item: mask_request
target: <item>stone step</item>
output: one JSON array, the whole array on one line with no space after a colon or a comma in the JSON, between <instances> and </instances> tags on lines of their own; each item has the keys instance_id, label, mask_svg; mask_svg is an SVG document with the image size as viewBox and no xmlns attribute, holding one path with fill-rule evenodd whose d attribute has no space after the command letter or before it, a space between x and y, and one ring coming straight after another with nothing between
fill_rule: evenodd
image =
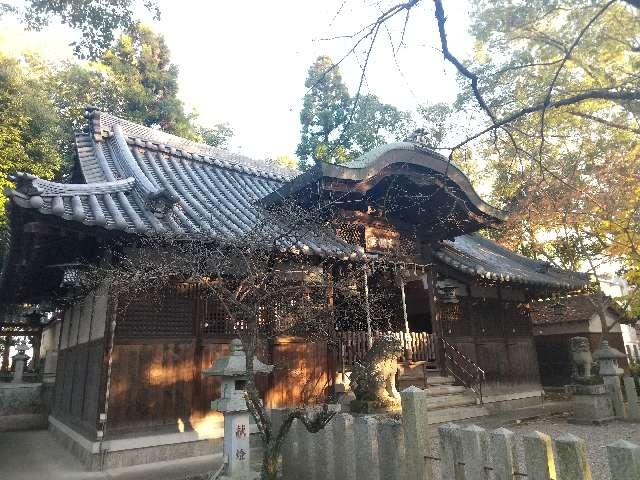
<instances>
[{"instance_id":1,"label":"stone step","mask_svg":"<svg viewBox=\"0 0 640 480\"><path fill-rule=\"evenodd\" d=\"M455 379L452 377L445 377L438 375L429 375L431 376L427 376L427 381L429 385L451 385L455 383Z\"/></svg>"},{"instance_id":2,"label":"stone step","mask_svg":"<svg viewBox=\"0 0 640 480\"><path fill-rule=\"evenodd\" d=\"M480 417L487 416L489 413L485 407L480 405L470 405L468 406L462 406L451 408L436 409L429 412L428 421L429 424L435 424L449 422L453 422Z\"/></svg>"},{"instance_id":3,"label":"stone step","mask_svg":"<svg viewBox=\"0 0 640 480\"><path fill-rule=\"evenodd\" d=\"M398 388L402 390L412 385L421 388L431 388L437 386L453 386L455 379L449 377L433 376L427 377L426 382L424 377L416 378L400 376L398 380Z\"/></svg>"},{"instance_id":4,"label":"stone step","mask_svg":"<svg viewBox=\"0 0 640 480\"><path fill-rule=\"evenodd\" d=\"M428 406L433 409L449 408L472 405L476 405L476 401L475 397L466 393L461 393L445 395L440 395L429 397L427 401Z\"/></svg>"},{"instance_id":5,"label":"stone step","mask_svg":"<svg viewBox=\"0 0 640 480\"><path fill-rule=\"evenodd\" d=\"M466 392L467 390L464 386L454 385L443 384L439 385L428 386L425 390L429 396L435 396L456 394Z\"/></svg>"}]
</instances>

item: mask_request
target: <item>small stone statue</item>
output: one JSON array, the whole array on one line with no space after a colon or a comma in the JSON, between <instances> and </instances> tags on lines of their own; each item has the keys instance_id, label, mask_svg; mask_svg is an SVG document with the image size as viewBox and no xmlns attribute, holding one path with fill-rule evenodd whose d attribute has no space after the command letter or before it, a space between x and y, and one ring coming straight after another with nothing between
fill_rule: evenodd
<instances>
[{"instance_id":1,"label":"small stone statue","mask_svg":"<svg viewBox=\"0 0 640 480\"><path fill-rule=\"evenodd\" d=\"M591 379L591 374L594 364L590 349L589 340L584 337L572 337L570 340L570 349L572 364L572 379L577 383L589 383Z\"/></svg>"},{"instance_id":2,"label":"small stone statue","mask_svg":"<svg viewBox=\"0 0 640 480\"><path fill-rule=\"evenodd\" d=\"M361 361L355 361L351 377L352 389L357 399L351 404L358 410L370 410L364 406L371 403L374 409L387 408L399 405L400 397L395 385L395 377L397 370L397 358L402 352L402 346L399 340L389 334L375 339L372 346Z\"/></svg>"}]
</instances>

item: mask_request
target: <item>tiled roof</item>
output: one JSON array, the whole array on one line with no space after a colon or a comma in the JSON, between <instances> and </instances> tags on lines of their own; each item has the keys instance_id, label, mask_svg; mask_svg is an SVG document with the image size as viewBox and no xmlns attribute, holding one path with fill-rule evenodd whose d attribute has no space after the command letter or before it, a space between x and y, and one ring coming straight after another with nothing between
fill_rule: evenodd
<instances>
[{"instance_id":1,"label":"tiled roof","mask_svg":"<svg viewBox=\"0 0 640 480\"><path fill-rule=\"evenodd\" d=\"M531 318L534 325L541 325L574 322L589 322L592 316L597 313L595 307L591 302L589 295L574 295L576 296L563 297L556 300L551 299L545 301L533 302L531 305ZM610 313L622 318L624 317L624 312L620 311L618 307L612 304L607 309ZM561 315L555 314L554 304L561 303L564 307Z\"/></svg>"},{"instance_id":2,"label":"tiled roof","mask_svg":"<svg viewBox=\"0 0 640 480\"><path fill-rule=\"evenodd\" d=\"M202 236L212 239L246 234L262 220L255 202L274 190L296 173L272 165L203 145L123 120L101 112L91 111L89 117L92 133L76 135L79 166L86 183L65 184L46 181L29 174L19 173L15 176L16 188L6 191L11 200L23 208L35 209L44 214L103 228L147 235ZM326 256L354 254L354 248L334 236L319 231L306 233L287 244L283 239L280 247Z\"/></svg>"},{"instance_id":3,"label":"tiled roof","mask_svg":"<svg viewBox=\"0 0 640 480\"><path fill-rule=\"evenodd\" d=\"M553 268L548 263L527 258L506 249L496 243L477 234L470 234L457 237L452 241L444 241L441 248L435 252L436 257L453 268L463 273L484 278L491 280L536 286L550 286L558 288L578 289L588 284L589 279L587 274Z\"/></svg>"}]
</instances>

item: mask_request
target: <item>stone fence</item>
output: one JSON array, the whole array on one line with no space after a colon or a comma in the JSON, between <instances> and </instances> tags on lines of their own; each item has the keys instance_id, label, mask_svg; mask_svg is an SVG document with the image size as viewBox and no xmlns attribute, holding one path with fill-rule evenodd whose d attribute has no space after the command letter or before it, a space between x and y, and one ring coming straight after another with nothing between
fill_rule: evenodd
<instances>
[{"instance_id":1,"label":"stone fence","mask_svg":"<svg viewBox=\"0 0 640 480\"><path fill-rule=\"evenodd\" d=\"M592 480L584 440L569 434L553 439L539 432L523 435L521 439L505 428L487 431L475 425L463 427L452 424L443 425L438 430L440 449L435 454L431 452L427 414L426 393L414 386L401 392L403 412L402 421L379 416L339 414L320 432L311 435L301 424L295 422L283 448L282 468L284 480L478 480L492 478L503 480L522 478L537 480ZM640 479L640 446L621 440L606 447L612 480L625 480ZM516 443L521 441L524 452L523 465L519 464L516 455Z\"/></svg>"}]
</instances>

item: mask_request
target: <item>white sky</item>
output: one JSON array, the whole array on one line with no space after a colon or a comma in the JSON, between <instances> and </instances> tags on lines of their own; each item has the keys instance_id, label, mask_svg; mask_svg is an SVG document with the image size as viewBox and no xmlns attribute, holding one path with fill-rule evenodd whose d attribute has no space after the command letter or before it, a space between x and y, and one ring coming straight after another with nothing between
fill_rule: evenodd
<instances>
[{"instance_id":1,"label":"white sky","mask_svg":"<svg viewBox=\"0 0 640 480\"><path fill-rule=\"evenodd\" d=\"M273 157L283 154L294 155L299 138L299 118L307 69L319 54L328 54L336 61L351 47L353 40L322 41L323 38L352 33L371 21L380 13L363 0L295 0L227 2L196 0L159 0L163 20L151 24L164 35L171 51L173 61L180 69L180 96L189 110L197 110L202 125L228 121L235 133L230 149L257 158ZM387 31L381 31L368 70L365 90L402 109L411 110L419 103L454 100L457 89L452 68L446 66L438 49L438 40L431 2L424 2L423 7L413 10L405 39L406 47L400 49L394 61ZM65 46L73 36L57 25L40 34L18 34L18 26L0 22L0 43L19 49L26 45L37 50L44 49L49 57L58 60L71 52ZM471 53L472 40L467 36L468 4L463 0L446 1L450 47L456 54L463 56ZM359 63L364 55L350 57L342 66L342 72L352 95L356 91L360 74ZM396 43L404 20L399 16L389 27ZM340 15L335 14L344 2Z\"/></svg>"}]
</instances>

